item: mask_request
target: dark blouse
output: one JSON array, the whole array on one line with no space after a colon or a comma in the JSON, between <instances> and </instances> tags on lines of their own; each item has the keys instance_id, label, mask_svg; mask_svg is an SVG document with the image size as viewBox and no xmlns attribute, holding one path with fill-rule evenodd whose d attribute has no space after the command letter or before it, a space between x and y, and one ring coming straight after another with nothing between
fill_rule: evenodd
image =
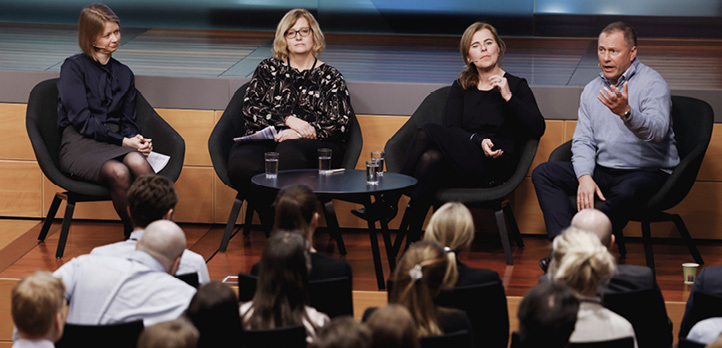
<instances>
[{"instance_id":1,"label":"dark blouse","mask_svg":"<svg viewBox=\"0 0 722 348\"><path fill-rule=\"evenodd\" d=\"M482 91L475 88L464 90L458 81L454 81L449 94L446 111L447 119L447 127L455 131L466 139L471 139L479 148L484 138L490 138L494 144L494 149L499 148L504 150L505 155L518 158L520 149L525 140L531 138L538 139L543 135L545 128L544 118L538 108L534 96L525 79L505 73L512 96L508 102L503 99L500 92L496 89Z\"/></svg>"},{"instance_id":2,"label":"dark blouse","mask_svg":"<svg viewBox=\"0 0 722 348\"><path fill-rule=\"evenodd\" d=\"M301 72L274 58L267 58L259 64L251 80L241 109L246 122L246 135L260 130L270 125L280 127L285 125L285 118L292 115L304 120L315 128L317 139L331 141L341 144L345 141L351 108L349 93L344 79L340 72L331 66L323 64L311 70Z\"/></svg>"},{"instance_id":3,"label":"dark blouse","mask_svg":"<svg viewBox=\"0 0 722 348\"><path fill-rule=\"evenodd\" d=\"M59 94L58 105L58 125L61 129L72 124L78 132L84 136L99 141L120 145L124 137L132 137L139 134L136 122L135 102L136 92L133 72L127 67L111 57L107 64L103 65L84 54L77 54L66 59L61 67L60 78L57 84ZM106 127L105 123L114 123L119 125L119 133L111 131Z\"/></svg>"}]
</instances>

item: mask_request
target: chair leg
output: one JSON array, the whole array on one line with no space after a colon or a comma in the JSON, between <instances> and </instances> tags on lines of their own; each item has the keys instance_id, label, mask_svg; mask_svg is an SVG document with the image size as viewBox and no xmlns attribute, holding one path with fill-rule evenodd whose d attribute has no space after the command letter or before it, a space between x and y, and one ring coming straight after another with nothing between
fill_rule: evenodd
<instances>
[{"instance_id":1,"label":"chair leg","mask_svg":"<svg viewBox=\"0 0 722 348\"><path fill-rule=\"evenodd\" d=\"M672 219L682 238L685 242L696 263L701 265L705 263L704 262L686 226L681 217L677 214L671 215Z\"/></svg>"},{"instance_id":2,"label":"chair leg","mask_svg":"<svg viewBox=\"0 0 722 348\"><path fill-rule=\"evenodd\" d=\"M249 236L251 232L251 227L253 219L253 214L254 210L249 201L247 200L246 212L244 222L243 231L244 229L243 235L245 236Z\"/></svg>"},{"instance_id":3,"label":"chair leg","mask_svg":"<svg viewBox=\"0 0 722 348\"><path fill-rule=\"evenodd\" d=\"M54 198L48 211L47 215L40 233L37 240L44 241L47 236L50 227L56 215L64 195L60 193L56 193Z\"/></svg>"},{"instance_id":4,"label":"chair leg","mask_svg":"<svg viewBox=\"0 0 722 348\"><path fill-rule=\"evenodd\" d=\"M236 196L234 203L231 209L224 233L222 239L219 249L220 252L225 252L226 250L238 217L243 201L239 196Z\"/></svg>"},{"instance_id":5,"label":"chair leg","mask_svg":"<svg viewBox=\"0 0 722 348\"><path fill-rule=\"evenodd\" d=\"M495 211L495 216L499 231L501 241L504 251L506 259L506 263L509 265L513 265L513 258L511 252L509 236L507 230L506 221L505 221L503 209Z\"/></svg>"},{"instance_id":6,"label":"chair leg","mask_svg":"<svg viewBox=\"0 0 722 348\"><path fill-rule=\"evenodd\" d=\"M326 220L327 226L329 233L335 240L338 248L341 255L346 255L346 250L340 230L332 199L327 202L323 203L324 216Z\"/></svg>"},{"instance_id":7,"label":"chair leg","mask_svg":"<svg viewBox=\"0 0 722 348\"><path fill-rule=\"evenodd\" d=\"M71 225L73 213L74 213L75 201L69 198L68 197L65 213L62 224L61 231L56 252L56 258L62 258L64 253L65 248L70 226Z\"/></svg>"},{"instance_id":8,"label":"chair leg","mask_svg":"<svg viewBox=\"0 0 722 348\"><path fill-rule=\"evenodd\" d=\"M517 245L520 248L524 247L524 243L522 238L517 224L515 218L511 204L507 200L504 205L503 203L502 208L506 217L511 229L510 233L514 235Z\"/></svg>"},{"instance_id":9,"label":"chair leg","mask_svg":"<svg viewBox=\"0 0 722 348\"><path fill-rule=\"evenodd\" d=\"M651 236L650 225L650 221L642 221L642 234L644 247L645 251L645 255L647 266L652 270L653 274L656 274L655 269L653 249Z\"/></svg>"},{"instance_id":10,"label":"chair leg","mask_svg":"<svg viewBox=\"0 0 722 348\"><path fill-rule=\"evenodd\" d=\"M615 237L615 243L617 244L619 253L622 258L626 257L626 245L622 230L614 233Z\"/></svg>"}]
</instances>

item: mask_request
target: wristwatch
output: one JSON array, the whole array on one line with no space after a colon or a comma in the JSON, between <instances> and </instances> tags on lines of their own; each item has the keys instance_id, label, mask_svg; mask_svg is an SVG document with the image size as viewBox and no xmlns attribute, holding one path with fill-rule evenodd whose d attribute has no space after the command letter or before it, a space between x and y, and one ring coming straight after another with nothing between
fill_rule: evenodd
<instances>
[{"instance_id":1,"label":"wristwatch","mask_svg":"<svg viewBox=\"0 0 722 348\"><path fill-rule=\"evenodd\" d=\"M631 115L631 107L630 110L626 111L623 115L622 118L624 121L628 121L628 120Z\"/></svg>"}]
</instances>

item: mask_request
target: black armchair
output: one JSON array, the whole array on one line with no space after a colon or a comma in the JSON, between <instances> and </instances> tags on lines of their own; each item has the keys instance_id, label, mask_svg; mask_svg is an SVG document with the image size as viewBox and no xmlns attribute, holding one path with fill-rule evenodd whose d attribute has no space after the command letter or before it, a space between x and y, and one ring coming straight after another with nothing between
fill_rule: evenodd
<instances>
[{"instance_id":1,"label":"black armchair","mask_svg":"<svg viewBox=\"0 0 722 348\"><path fill-rule=\"evenodd\" d=\"M700 321L710 318L717 317L722 317L722 296L718 296L714 294L705 293L700 291L695 291L690 294L692 298L693 304L692 308L687 308L680 326L678 336L680 340L688 335L693 326Z\"/></svg>"},{"instance_id":2,"label":"black armchair","mask_svg":"<svg viewBox=\"0 0 722 348\"><path fill-rule=\"evenodd\" d=\"M647 265L654 271L654 260L650 227L650 222L672 221L686 244L695 261L703 265L703 260L696 247L681 217L677 214L668 213L664 211L677 205L689 192L695 181L711 138L714 119L714 114L710 105L702 100L688 97L672 96L672 109L671 113L677 149L680 158L680 162L656 194L648 201L646 206L630 220L642 222L642 232ZM549 157L549 161L571 161L571 140L556 148ZM626 251L622 231L614 231L620 254L625 255ZM575 196L569 196L572 202L576 201ZM595 205L599 208L602 203L597 201Z\"/></svg>"},{"instance_id":3,"label":"black armchair","mask_svg":"<svg viewBox=\"0 0 722 348\"><path fill-rule=\"evenodd\" d=\"M138 339L144 328L143 320L138 320L131 322L118 324L104 325L81 325L66 323L62 337L55 345L56 348L71 348L87 346L101 346L111 348L123 348L136 347Z\"/></svg>"},{"instance_id":4,"label":"black armchair","mask_svg":"<svg viewBox=\"0 0 722 348\"><path fill-rule=\"evenodd\" d=\"M63 220L60 237L56 253L56 258L62 258L76 202L110 200L109 191L103 186L96 184L72 179L61 172L59 165L59 152L61 135L57 125L57 106L58 100L57 79L51 79L38 83L32 90L29 97L26 118L26 127L40 168L49 180L67 191L56 193L38 238L40 241L44 241L62 200L68 200ZM179 177L183 164L185 152L185 143L181 136L155 112L139 91L136 98L136 120L140 130L144 136L153 139L154 151L171 156L169 163L158 174L163 175L174 181Z\"/></svg>"},{"instance_id":5,"label":"black armchair","mask_svg":"<svg viewBox=\"0 0 722 348\"><path fill-rule=\"evenodd\" d=\"M306 341L306 331L304 325L291 326L271 329L259 330L243 330L241 333L241 347L250 348L283 347L290 348L303 348L307 346Z\"/></svg>"},{"instance_id":6,"label":"black armchair","mask_svg":"<svg viewBox=\"0 0 722 348\"><path fill-rule=\"evenodd\" d=\"M659 296L658 289L650 289L632 292L625 292L603 295L603 302L604 306L628 320L633 325L638 346L640 348L671 347L673 342L672 327L672 323L669 319L667 313L663 300Z\"/></svg>"},{"instance_id":7,"label":"black armchair","mask_svg":"<svg viewBox=\"0 0 722 348\"><path fill-rule=\"evenodd\" d=\"M249 83L245 83L237 90L213 130L208 141L209 150L213 166L220 180L228 186L232 187L228 174L228 158L230 150L234 143L233 138L245 132L245 120L241 117L242 111L242 105ZM354 168L358 160L363 143L361 130L353 109L349 121L349 136L346 151L342 163L343 168L350 169ZM234 227L244 199L243 193L234 188L237 192L223 236L220 246L219 251L224 252L233 233ZM244 225L244 234L249 234L253 211L252 207L247 207ZM335 220L332 202L324 202L326 216L332 213ZM336 238L339 243L339 249L343 250L342 254L346 254L339 233Z\"/></svg>"},{"instance_id":8,"label":"black armchair","mask_svg":"<svg viewBox=\"0 0 722 348\"><path fill-rule=\"evenodd\" d=\"M456 332L450 333L437 336L430 336L422 337L419 339L421 348L445 348L449 347L460 348L469 348L474 347L471 342L470 334L466 331L458 331Z\"/></svg>"},{"instance_id":9,"label":"black armchair","mask_svg":"<svg viewBox=\"0 0 722 348\"><path fill-rule=\"evenodd\" d=\"M524 246L508 197L520 185L530 168L538 147L539 139L529 139L525 144L516 170L510 179L500 185L489 188L451 188L439 190L435 197L435 207L445 202L458 201L470 207L484 208L494 210L496 219L507 264L513 264L510 243L510 234L507 228L507 222L519 248ZM391 171L398 172L401 167L408 145L412 140L417 129L423 124L429 122L445 124L445 109L450 87L443 87L433 92L427 96L411 117L386 144L385 151L387 167ZM400 245L398 236L396 246Z\"/></svg>"},{"instance_id":10,"label":"black armchair","mask_svg":"<svg viewBox=\"0 0 722 348\"><path fill-rule=\"evenodd\" d=\"M569 343L568 347L571 348L631 348L635 347L633 337L626 337L617 339L605 341L587 342L579 342Z\"/></svg>"}]
</instances>

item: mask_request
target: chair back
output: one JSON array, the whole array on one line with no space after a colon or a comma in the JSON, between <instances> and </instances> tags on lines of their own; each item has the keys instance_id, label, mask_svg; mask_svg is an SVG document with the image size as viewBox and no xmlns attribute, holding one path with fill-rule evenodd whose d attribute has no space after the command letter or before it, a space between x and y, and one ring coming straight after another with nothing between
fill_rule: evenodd
<instances>
[{"instance_id":1,"label":"chair back","mask_svg":"<svg viewBox=\"0 0 722 348\"><path fill-rule=\"evenodd\" d=\"M629 321L632 325L634 329L637 342L640 348L651 347L669 347L673 344L672 324L669 320L664 302L656 294L657 289L647 289L647 290L606 294L603 297L603 303L605 307L620 315Z\"/></svg>"},{"instance_id":2,"label":"chair back","mask_svg":"<svg viewBox=\"0 0 722 348\"><path fill-rule=\"evenodd\" d=\"M234 143L233 138L243 135L245 131L245 121L242 116L242 105L249 83L245 83L241 87L237 89L217 123L212 131L208 141L208 146L213 166L220 180L225 184L230 186L230 180L228 176L228 158L230 150Z\"/></svg>"},{"instance_id":3,"label":"chair back","mask_svg":"<svg viewBox=\"0 0 722 348\"><path fill-rule=\"evenodd\" d=\"M144 328L142 319L131 322L118 324L104 325L81 325L66 323L64 327L64 331L63 335L59 341L55 343L55 348L68 348L85 347L95 345L111 348L121 348L136 347L138 339Z\"/></svg>"},{"instance_id":4,"label":"chair back","mask_svg":"<svg viewBox=\"0 0 722 348\"><path fill-rule=\"evenodd\" d=\"M180 175L183 166L185 154L185 141L175 129L163 119L147 101L139 90L136 94L136 122L141 133L145 137L153 140L153 151L170 156L169 161L163 169L156 174L165 176L175 182Z\"/></svg>"},{"instance_id":5,"label":"chair back","mask_svg":"<svg viewBox=\"0 0 722 348\"><path fill-rule=\"evenodd\" d=\"M304 325L298 325L272 329L258 330L242 330L241 337L241 346L247 348L260 348L273 347L296 348L302 348L306 347L306 331Z\"/></svg>"},{"instance_id":6,"label":"chair back","mask_svg":"<svg viewBox=\"0 0 722 348\"><path fill-rule=\"evenodd\" d=\"M239 302L246 302L252 300L256 290L257 284L257 278L256 276L244 273L239 273L238 278L238 285L239 297L238 295Z\"/></svg>"},{"instance_id":7,"label":"chair back","mask_svg":"<svg viewBox=\"0 0 722 348\"><path fill-rule=\"evenodd\" d=\"M349 117L348 130L349 133L343 160L341 166L346 169L354 169L358 161L363 145L363 138L360 126L358 120L352 107L351 108Z\"/></svg>"},{"instance_id":8,"label":"chair back","mask_svg":"<svg viewBox=\"0 0 722 348\"><path fill-rule=\"evenodd\" d=\"M630 336L631 337L627 337L611 340L606 341L586 342L581 342L569 343L568 348L634 348L634 338Z\"/></svg>"},{"instance_id":9,"label":"chair back","mask_svg":"<svg viewBox=\"0 0 722 348\"><path fill-rule=\"evenodd\" d=\"M408 120L387 142L384 149L385 153L385 162L388 170L392 172L399 172L403 163L409 145L412 141L418 128L423 124L430 122L440 124L445 124L446 120L445 109L450 89L450 85L436 90L427 96Z\"/></svg>"},{"instance_id":10,"label":"chair back","mask_svg":"<svg viewBox=\"0 0 722 348\"><path fill-rule=\"evenodd\" d=\"M722 296L715 295L698 291L695 291L690 294L694 304L689 312L684 314L684 318L680 326L679 335L680 338L686 337L693 326L700 321L714 317L722 317Z\"/></svg>"},{"instance_id":11,"label":"chair back","mask_svg":"<svg viewBox=\"0 0 722 348\"><path fill-rule=\"evenodd\" d=\"M453 288L447 291L441 292L434 301L440 306L459 309L464 311L469 319L472 329L471 335L476 347L507 347L509 339L509 324L507 302L504 288L500 280L487 283Z\"/></svg>"},{"instance_id":12,"label":"chair back","mask_svg":"<svg viewBox=\"0 0 722 348\"><path fill-rule=\"evenodd\" d=\"M197 271L192 273L188 273L179 275L176 275L176 279L177 278L194 287L194 288L198 288L199 286L199 279Z\"/></svg>"},{"instance_id":13,"label":"chair back","mask_svg":"<svg viewBox=\"0 0 722 348\"><path fill-rule=\"evenodd\" d=\"M681 348L705 348L707 345L682 337L683 338L679 338L678 346L676 347Z\"/></svg>"},{"instance_id":14,"label":"chair back","mask_svg":"<svg viewBox=\"0 0 722 348\"><path fill-rule=\"evenodd\" d=\"M681 161L655 196L650 199L648 205L648 210L655 211L662 211L674 207L687 195L695 181L711 138L714 121L714 113L712 107L706 102L695 98L679 96L672 96L672 108L671 113L677 150Z\"/></svg>"},{"instance_id":15,"label":"chair back","mask_svg":"<svg viewBox=\"0 0 722 348\"><path fill-rule=\"evenodd\" d=\"M353 316L353 305L351 280L347 277L313 280L309 280L309 298L310 306L321 312L326 314L331 318L344 315L348 315Z\"/></svg>"},{"instance_id":16,"label":"chair back","mask_svg":"<svg viewBox=\"0 0 722 348\"><path fill-rule=\"evenodd\" d=\"M447 348L451 347L458 348L473 347L471 339L469 333L465 330L455 332L441 335L437 336L429 336L420 338L420 344L422 348Z\"/></svg>"}]
</instances>

